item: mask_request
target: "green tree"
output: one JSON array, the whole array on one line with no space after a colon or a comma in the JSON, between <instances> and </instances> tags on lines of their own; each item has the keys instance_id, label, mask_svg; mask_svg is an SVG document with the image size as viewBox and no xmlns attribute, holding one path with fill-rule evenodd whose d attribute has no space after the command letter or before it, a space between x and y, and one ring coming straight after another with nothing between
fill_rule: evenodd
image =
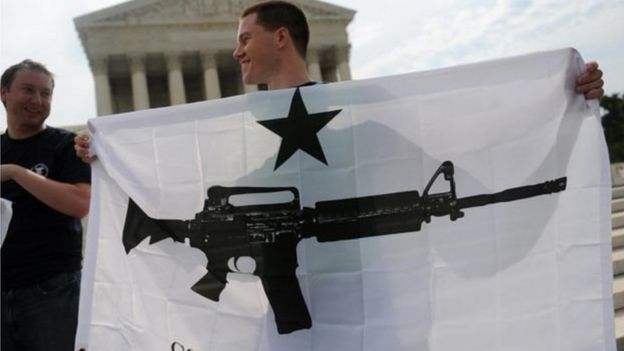
<instances>
[{"instance_id":1,"label":"green tree","mask_svg":"<svg viewBox=\"0 0 624 351\"><path fill-rule=\"evenodd\" d=\"M606 141L608 146L610 159L611 163L620 162L624 162L624 95L620 96L617 92L609 96L607 95L600 100L600 105L606 112L602 117L602 125L605 133Z\"/></svg>"}]
</instances>

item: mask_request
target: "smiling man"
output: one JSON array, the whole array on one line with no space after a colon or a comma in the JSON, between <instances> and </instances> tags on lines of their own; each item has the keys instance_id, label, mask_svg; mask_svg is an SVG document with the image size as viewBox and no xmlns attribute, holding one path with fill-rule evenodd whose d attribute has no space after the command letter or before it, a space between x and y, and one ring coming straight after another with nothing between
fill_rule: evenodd
<instances>
[{"instance_id":1,"label":"smiling man","mask_svg":"<svg viewBox=\"0 0 624 351\"><path fill-rule=\"evenodd\" d=\"M309 27L304 13L297 7L291 4L279 1L271 1L253 5L245 9L240 17L237 39L237 45L233 55L234 59L241 65L242 79L247 84L266 84L269 90L299 86L312 83L308 74L305 59L309 37Z\"/></svg>"},{"instance_id":2,"label":"smiling man","mask_svg":"<svg viewBox=\"0 0 624 351\"><path fill-rule=\"evenodd\" d=\"M73 148L74 133L46 126L45 122L50 113L54 86L53 75L41 64L27 59L8 68L2 75L0 89L2 102L7 112L7 130L1 137L1 197L13 202L13 214L1 252L1 347L2 351L21 350L73 350L77 320L81 262L82 232L80 220L88 211L90 196L90 168L75 156Z\"/></svg>"}]
</instances>

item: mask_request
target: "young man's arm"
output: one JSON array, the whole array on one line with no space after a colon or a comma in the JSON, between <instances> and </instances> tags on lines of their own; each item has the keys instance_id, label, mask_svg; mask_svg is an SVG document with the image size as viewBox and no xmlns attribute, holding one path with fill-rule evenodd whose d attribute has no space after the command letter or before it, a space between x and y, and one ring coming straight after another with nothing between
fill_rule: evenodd
<instances>
[{"instance_id":1,"label":"young man's arm","mask_svg":"<svg viewBox=\"0 0 624 351\"><path fill-rule=\"evenodd\" d=\"M86 183L77 183L73 184L61 182L46 178L21 166L13 164L2 164L0 168L1 182L13 180L23 188L43 203L57 211L76 218L82 218L88 213L90 198L90 184Z\"/></svg>"}]
</instances>

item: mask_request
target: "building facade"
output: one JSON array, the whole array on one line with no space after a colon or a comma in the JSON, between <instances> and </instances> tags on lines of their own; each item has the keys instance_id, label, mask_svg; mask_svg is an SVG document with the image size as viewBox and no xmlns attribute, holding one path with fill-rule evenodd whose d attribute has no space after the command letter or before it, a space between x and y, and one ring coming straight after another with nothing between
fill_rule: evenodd
<instances>
[{"instance_id":1,"label":"building facade","mask_svg":"<svg viewBox=\"0 0 624 351\"><path fill-rule=\"evenodd\" d=\"M74 22L89 61L95 84L97 115L105 115L186 103L231 96L264 88L243 84L238 63L231 57L235 47L239 15L245 7L257 1L247 0L134 0L75 18ZM295 4L303 9L309 21L311 34L307 60L310 74L313 80L329 82L351 79L347 26L353 19L355 11L316 0L293 0Z\"/></svg>"}]
</instances>

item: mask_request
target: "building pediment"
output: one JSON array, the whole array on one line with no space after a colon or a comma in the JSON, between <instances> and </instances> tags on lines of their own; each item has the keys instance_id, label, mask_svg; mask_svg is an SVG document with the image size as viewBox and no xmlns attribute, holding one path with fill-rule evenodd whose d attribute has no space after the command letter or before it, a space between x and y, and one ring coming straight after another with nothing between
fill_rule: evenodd
<instances>
[{"instance_id":1,"label":"building pediment","mask_svg":"<svg viewBox=\"0 0 624 351\"><path fill-rule=\"evenodd\" d=\"M250 0L134 0L84 15L76 18L75 23L77 28L120 26L163 25L197 23L211 23L236 22L242 10L247 6L258 1ZM349 23L354 16L355 11L320 1L312 0L292 1L304 10L310 21L327 19L328 20L344 20Z\"/></svg>"}]
</instances>

